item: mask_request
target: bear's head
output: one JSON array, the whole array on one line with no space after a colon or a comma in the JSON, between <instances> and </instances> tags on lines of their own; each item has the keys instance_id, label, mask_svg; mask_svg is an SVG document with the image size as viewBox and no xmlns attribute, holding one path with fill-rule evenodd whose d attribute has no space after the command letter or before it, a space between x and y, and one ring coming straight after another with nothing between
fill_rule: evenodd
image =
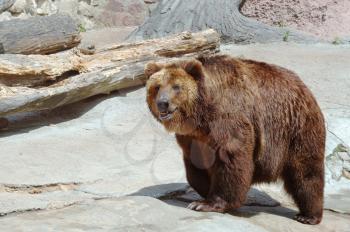
<instances>
[{"instance_id":1,"label":"bear's head","mask_svg":"<svg viewBox=\"0 0 350 232\"><path fill-rule=\"evenodd\" d=\"M190 60L184 60L166 64L158 63L148 63L145 68L145 75L147 79L146 87L147 91L147 102L150 110L155 118L164 125L168 131L184 134L186 129L189 129L190 125L193 120L199 96L199 87L198 83L203 76L203 68L201 62L195 59Z\"/></svg>"}]
</instances>

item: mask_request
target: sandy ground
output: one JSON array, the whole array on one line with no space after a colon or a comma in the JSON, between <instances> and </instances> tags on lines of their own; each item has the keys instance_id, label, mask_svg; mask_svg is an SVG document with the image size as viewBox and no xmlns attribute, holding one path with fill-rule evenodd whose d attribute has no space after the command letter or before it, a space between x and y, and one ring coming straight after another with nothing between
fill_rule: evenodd
<instances>
[{"instance_id":1,"label":"sandy ground","mask_svg":"<svg viewBox=\"0 0 350 232\"><path fill-rule=\"evenodd\" d=\"M350 38L350 0L284 0L246 0L240 11L245 15L256 19L269 25L286 26L319 36L324 39L332 41L347 40Z\"/></svg>"}]
</instances>

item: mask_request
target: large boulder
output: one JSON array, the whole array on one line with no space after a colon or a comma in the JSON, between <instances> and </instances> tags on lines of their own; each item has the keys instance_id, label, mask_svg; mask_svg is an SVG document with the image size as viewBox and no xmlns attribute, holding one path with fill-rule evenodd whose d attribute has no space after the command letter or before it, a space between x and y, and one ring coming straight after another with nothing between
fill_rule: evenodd
<instances>
[{"instance_id":1,"label":"large boulder","mask_svg":"<svg viewBox=\"0 0 350 232\"><path fill-rule=\"evenodd\" d=\"M128 38L132 40L144 39L160 37L185 31L198 31L209 28L214 29L220 33L223 41L232 41L237 43L266 42L293 41L300 42L315 42L317 39L299 32L286 28L273 27L245 17L241 14L239 10L242 0L190 0L186 1L176 0L162 0L152 12L150 17Z\"/></svg>"}]
</instances>

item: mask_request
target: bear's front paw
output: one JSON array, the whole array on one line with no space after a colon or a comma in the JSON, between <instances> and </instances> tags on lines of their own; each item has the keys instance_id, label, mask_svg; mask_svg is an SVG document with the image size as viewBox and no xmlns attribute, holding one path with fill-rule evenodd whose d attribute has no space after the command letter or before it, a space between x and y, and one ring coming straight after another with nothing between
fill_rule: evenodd
<instances>
[{"instance_id":1,"label":"bear's front paw","mask_svg":"<svg viewBox=\"0 0 350 232\"><path fill-rule=\"evenodd\" d=\"M204 200L202 201L195 201L189 204L187 208L192 210L206 212L218 212L222 213L226 211L227 209L227 203L224 201L223 200L219 201L210 201Z\"/></svg>"},{"instance_id":2,"label":"bear's front paw","mask_svg":"<svg viewBox=\"0 0 350 232\"><path fill-rule=\"evenodd\" d=\"M305 216L301 214L298 214L293 218L299 222L304 223L302 224L307 224L314 225L319 224L321 222L321 218L320 217L310 216Z\"/></svg>"}]
</instances>

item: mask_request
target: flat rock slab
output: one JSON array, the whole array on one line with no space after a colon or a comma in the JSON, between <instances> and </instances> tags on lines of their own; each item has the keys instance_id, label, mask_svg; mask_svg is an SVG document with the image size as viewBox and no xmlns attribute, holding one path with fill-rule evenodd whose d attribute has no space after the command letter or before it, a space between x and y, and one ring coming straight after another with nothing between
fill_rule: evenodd
<instances>
[{"instance_id":1,"label":"flat rock slab","mask_svg":"<svg viewBox=\"0 0 350 232\"><path fill-rule=\"evenodd\" d=\"M260 208L250 209L248 207L240 210L233 215L229 214L205 213L197 212L186 209L180 206L175 206L170 202L166 203L153 198L136 196L134 197L123 197L116 199L110 199L94 201L88 201L58 210L32 212L8 216L0 219L0 231L54 231L128 231L132 232L147 231L219 231L223 232L240 231L258 232L279 231L284 231L288 228L289 232L297 232L301 231L310 232L322 231L326 232L331 231L344 232L348 231L349 226L348 222L350 216L336 215L326 212L325 218L322 224L315 226L306 226L290 219L291 215L290 210L280 207L276 207L269 211Z\"/></svg>"},{"instance_id":2,"label":"flat rock slab","mask_svg":"<svg viewBox=\"0 0 350 232\"><path fill-rule=\"evenodd\" d=\"M26 230L30 229L34 231L51 229L63 231L76 230L105 230L128 231L204 230L233 231L237 230L262 231L281 231L287 228L291 231L346 231L350 226L349 216L343 213L350 213L349 180L343 177L339 180L334 180L327 169L326 200L325 208L340 212L336 213L326 210L323 224L313 227L305 226L290 219L296 212L292 202L281 190L281 185L256 186L257 191L252 191L250 197L251 201L236 214L230 215L198 213L182 208L192 200L191 196L181 196L187 187L180 151L172 135L168 134L151 116L145 102L145 88L120 91L111 95L96 97L48 112L37 114L23 114L9 117L9 131L1 131L0 207L0 231ZM316 96L326 117L328 130L327 145L327 155L340 143L350 145L350 112L349 97L350 82L349 73L350 47L329 45L298 45L283 43L279 44L249 45L245 46L225 45L220 49L225 53L270 62L292 69L299 74ZM151 197L161 198L162 202ZM268 198L265 193L273 199Z\"/></svg>"}]
</instances>

